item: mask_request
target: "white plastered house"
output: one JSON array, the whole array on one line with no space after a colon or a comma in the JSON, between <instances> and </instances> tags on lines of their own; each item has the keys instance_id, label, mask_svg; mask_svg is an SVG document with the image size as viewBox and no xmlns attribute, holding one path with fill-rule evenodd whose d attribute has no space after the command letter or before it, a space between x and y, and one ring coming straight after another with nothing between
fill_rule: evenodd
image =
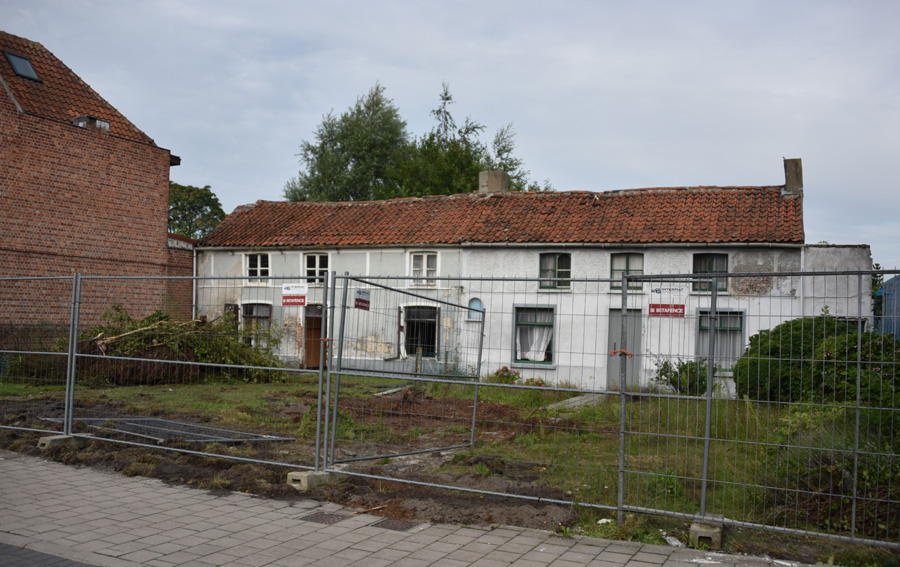
<instances>
[{"instance_id":1,"label":"white plastered house","mask_svg":"<svg viewBox=\"0 0 900 567\"><path fill-rule=\"evenodd\" d=\"M279 324L285 331L281 353L285 359L308 369L320 366L317 343L328 323L322 281L332 272L363 277L395 276L390 285L420 295L484 310L481 375L507 365L523 375L601 389L609 387L618 374L618 359L608 355L617 345L622 313L621 275L627 274L768 274L872 268L868 246L811 246L804 243L802 170L799 160L786 160L784 186L656 188L601 192L508 192L503 172L482 172L478 193L366 202L259 202L237 208L197 248L197 276L235 278L227 281L200 280L196 300L199 312L212 317L231 309L244 324ZM629 386L645 384L653 363L649 354L705 354L704 316L710 283L648 283L626 290L627 316L635 331L628 338L630 350L640 355L628 373ZM724 310L717 331L723 362L733 362L753 333L796 316L818 314L825 306L838 315L863 316L872 309L867 299L863 312L814 296L815 278L761 276L717 279L718 310ZM426 357L440 363L473 356L472 336L459 331L483 322L470 311L452 320L448 310L401 298L394 318L362 333L380 342L347 342L344 354L402 370ZM287 306L282 299L283 283L307 282L305 306ZM672 333L684 334L686 339L673 342Z\"/></svg>"}]
</instances>

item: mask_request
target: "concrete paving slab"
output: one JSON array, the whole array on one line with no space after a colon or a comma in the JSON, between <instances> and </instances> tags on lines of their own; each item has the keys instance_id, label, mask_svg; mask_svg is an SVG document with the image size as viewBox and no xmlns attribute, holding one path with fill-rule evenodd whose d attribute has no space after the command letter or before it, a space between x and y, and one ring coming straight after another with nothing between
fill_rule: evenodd
<instances>
[{"instance_id":1,"label":"concrete paving slab","mask_svg":"<svg viewBox=\"0 0 900 567\"><path fill-rule=\"evenodd\" d=\"M787 567L789 563L689 550L583 538L566 539L550 532L505 526L478 527L423 523L403 532L377 526L382 517L355 513L336 504L306 500L295 502L262 500L245 494L213 495L202 490L166 485L159 481L87 469L73 469L57 463L0 450L0 567L27 565L31 567L134 567L138 565L161 567L216 565L238 567L380 567L391 565L414 567L575 567L628 565L634 567L679 567L702 564L717 567ZM331 525L305 519L315 512L343 516Z\"/></svg>"}]
</instances>

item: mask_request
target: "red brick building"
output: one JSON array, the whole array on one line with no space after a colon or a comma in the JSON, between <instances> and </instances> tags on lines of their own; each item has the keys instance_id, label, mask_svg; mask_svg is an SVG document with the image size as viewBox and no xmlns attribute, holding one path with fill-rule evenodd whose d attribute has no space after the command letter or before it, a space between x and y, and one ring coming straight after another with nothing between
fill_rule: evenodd
<instances>
[{"instance_id":1,"label":"red brick building","mask_svg":"<svg viewBox=\"0 0 900 567\"><path fill-rule=\"evenodd\" d=\"M3 204L0 208L0 262L5 267L0 277L69 276L76 272L86 275L146 276L191 275L192 249L170 248L167 231L169 169L180 162L122 115L41 44L0 31L0 188ZM167 285L162 281L120 284L142 290L132 295L135 316L174 304L190 303L190 297L166 298ZM10 303L10 294L19 296L22 309L34 308L27 296L57 300L53 281L23 286L6 282L3 320L19 319ZM86 282L85 292L99 301L99 282ZM103 296L119 296L106 286ZM61 293L68 283L57 282Z\"/></svg>"}]
</instances>

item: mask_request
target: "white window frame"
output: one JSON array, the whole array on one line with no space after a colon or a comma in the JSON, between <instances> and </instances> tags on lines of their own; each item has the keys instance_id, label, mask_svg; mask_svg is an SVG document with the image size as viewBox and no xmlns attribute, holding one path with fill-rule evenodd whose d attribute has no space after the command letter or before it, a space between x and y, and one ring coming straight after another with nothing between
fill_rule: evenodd
<instances>
[{"instance_id":1,"label":"white window frame","mask_svg":"<svg viewBox=\"0 0 900 567\"><path fill-rule=\"evenodd\" d=\"M274 305L273 301L259 300L243 302L239 304L240 324L241 333L252 330L257 326L254 324L248 328L249 321L266 321L265 329L271 329L274 321ZM268 307L269 311L268 317L258 317L254 316L248 317L245 312L249 306L264 306ZM255 341L251 341L252 346L256 346ZM245 340L250 341L248 336Z\"/></svg>"},{"instance_id":2,"label":"white window frame","mask_svg":"<svg viewBox=\"0 0 900 567\"><path fill-rule=\"evenodd\" d=\"M511 360L511 366L523 368L532 368L553 369L557 368L559 347L557 341L557 313L556 306L544 304L540 305L526 304L515 304L513 307L513 322ZM551 361L535 361L518 358L518 347L517 343L519 323L519 310L549 310L551 315L551 319L550 323L551 331L550 341L547 347L550 351Z\"/></svg>"},{"instance_id":3,"label":"white window frame","mask_svg":"<svg viewBox=\"0 0 900 567\"><path fill-rule=\"evenodd\" d=\"M427 288L434 288L438 286L437 280L424 278L437 277L440 273L440 256L439 252L431 250L416 250L408 253L407 258L407 272L410 278L409 283L410 287ZM422 269L424 273L416 273L415 262L416 264L416 257L422 257ZM434 257L434 268L428 268L428 257Z\"/></svg>"},{"instance_id":4,"label":"white window frame","mask_svg":"<svg viewBox=\"0 0 900 567\"><path fill-rule=\"evenodd\" d=\"M302 254L302 264L301 269L306 279L308 286L313 287L322 287L325 281L328 277L329 271L331 268L331 253L312 252ZM314 269L317 275L310 277L307 258L316 258L316 266ZM327 266L323 268L320 265L320 261L323 256L326 260Z\"/></svg>"},{"instance_id":5,"label":"white window frame","mask_svg":"<svg viewBox=\"0 0 900 567\"><path fill-rule=\"evenodd\" d=\"M271 254L266 252L247 252L242 255L242 262L243 272L246 279L246 285L261 286L268 288L272 270L271 269L272 263L271 258ZM262 268L257 265L256 271L265 270L265 274L259 274L251 275L250 260L251 256L256 256L260 258L266 257L266 267Z\"/></svg>"}]
</instances>

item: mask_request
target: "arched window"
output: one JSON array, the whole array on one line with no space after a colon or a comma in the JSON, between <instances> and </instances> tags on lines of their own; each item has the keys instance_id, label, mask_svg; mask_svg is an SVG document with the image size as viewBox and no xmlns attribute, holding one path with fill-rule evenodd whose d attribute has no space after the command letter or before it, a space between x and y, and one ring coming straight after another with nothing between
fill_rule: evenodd
<instances>
[{"instance_id":1,"label":"arched window","mask_svg":"<svg viewBox=\"0 0 900 567\"><path fill-rule=\"evenodd\" d=\"M474 321L479 321L483 319L484 311L483 303L480 299L476 298L472 298L468 304L469 310L467 319Z\"/></svg>"}]
</instances>

